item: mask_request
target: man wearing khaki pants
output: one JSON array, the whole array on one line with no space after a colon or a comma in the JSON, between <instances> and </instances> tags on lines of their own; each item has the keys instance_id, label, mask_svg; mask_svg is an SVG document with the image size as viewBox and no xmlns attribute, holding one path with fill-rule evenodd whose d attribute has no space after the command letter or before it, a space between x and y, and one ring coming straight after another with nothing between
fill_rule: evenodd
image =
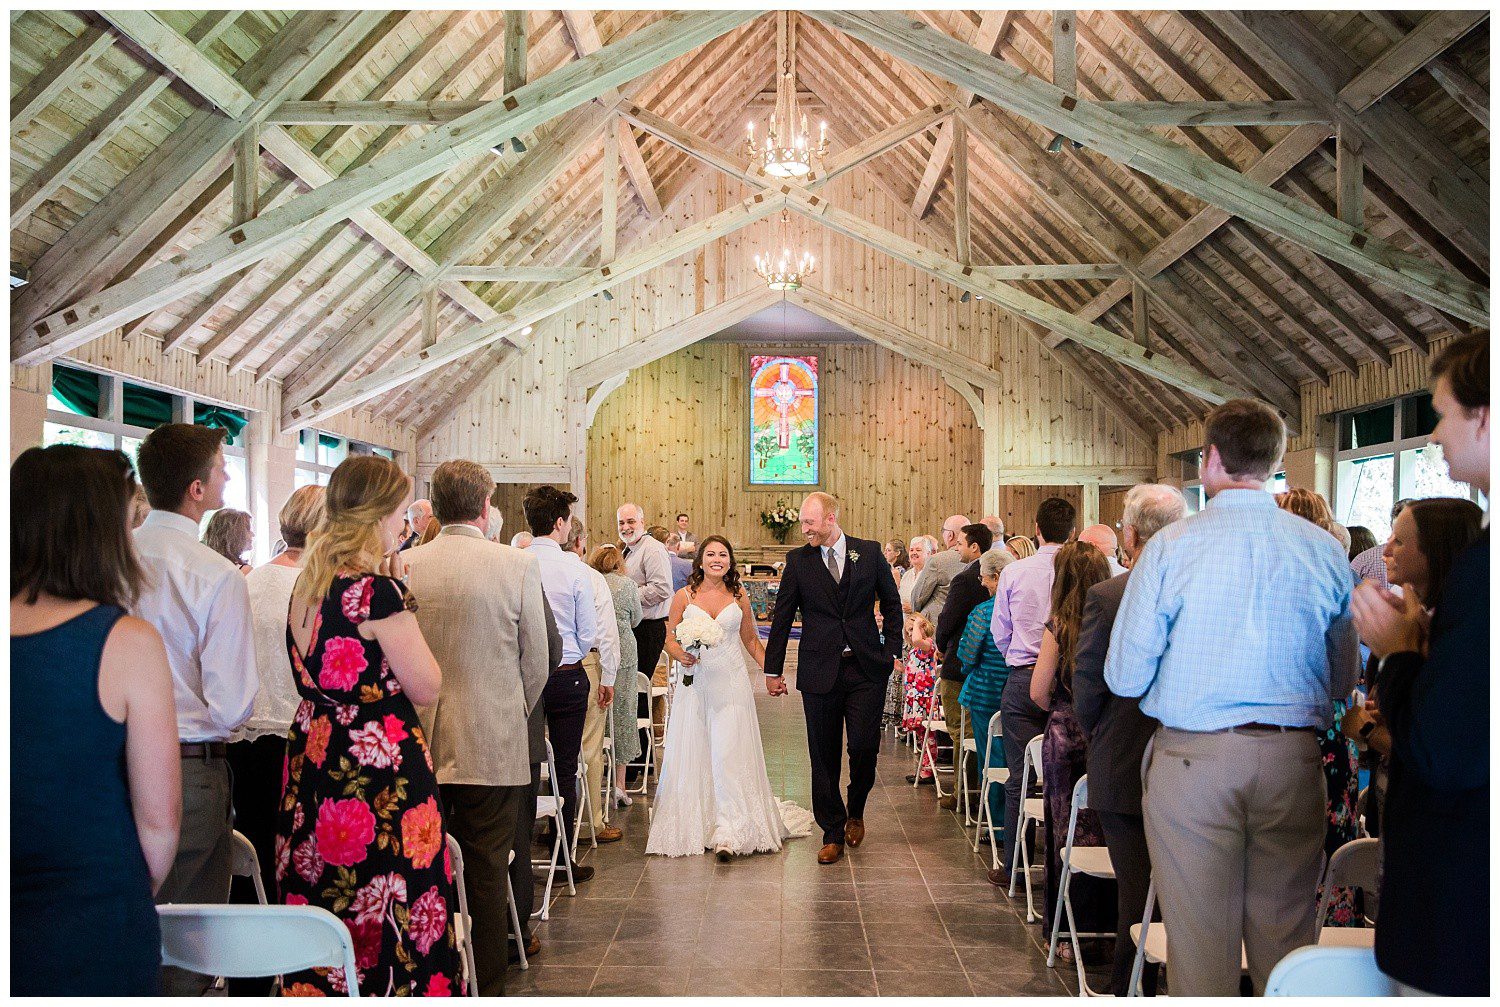
<instances>
[{"instance_id":1,"label":"man wearing khaki pants","mask_svg":"<svg viewBox=\"0 0 1500 1007\"><path fill-rule=\"evenodd\" d=\"M603 744L606 721L609 717L620 661L618 626L614 610L612 593L603 575L585 562L587 543L584 525L578 518L572 518L570 541L564 545L564 551L574 553L584 565L592 588L597 628L595 647L584 659L583 664L590 683L590 692L581 745L581 757L584 762L587 787L585 807L589 809L591 835L595 841L605 843L618 841L623 835L621 828L604 824L602 790L604 765Z\"/></svg>"},{"instance_id":2,"label":"man wearing khaki pants","mask_svg":"<svg viewBox=\"0 0 1500 1007\"><path fill-rule=\"evenodd\" d=\"M1348 696L1358 678L1358 651L1349 608L1354 580L1345 553L1328 531L1278 508L1264 485L1279 466L1285 447L1285 424L1268 406L1250 400L1232 400L1207 416L1201 473L1210 501L1202 512L1157 532L1133 569L1111 634L1104 674L1111 692L1141 698L1141 712L1160 721L1143 769L1143 815L1152 870L1169 946L1168 979L1174 996L1235 996L1239 991L1241 946L1257 995L1263 995L1270 970L1291 950L1317 942L1316 901L1327 815L1325 786L1315 732L1330 727L1333 702Z\"/></svg>"}]
</instances>

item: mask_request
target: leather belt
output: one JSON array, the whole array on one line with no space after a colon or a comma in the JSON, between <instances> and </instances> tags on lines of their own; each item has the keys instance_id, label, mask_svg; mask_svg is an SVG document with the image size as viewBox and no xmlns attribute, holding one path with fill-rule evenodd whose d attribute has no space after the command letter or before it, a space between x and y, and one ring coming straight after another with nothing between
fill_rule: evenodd
<instances>
[{"instance_id":1,"label":"leather belt","mask_svg":"<svg viewBox=\"0 0 1500 1007\"><path fill-rule=\"evenodd\" d=\"M213 758L223 758L227 756L227 746L225 742L219 741L211 742L180 742L180 754L182 758L208 759Z\"/></svg>"},{"instance_id":2,"label":"leather belt","mask_svg":"<svg viewBox=\"0 0 1500 1007\"><path fill-rule=\"evenodd\" d=\"M1295 727L1289 726L1252 722L1227 728L1228 731L1262 731L1283 733L1301 731L1314 731L1312 726L1299 726Z\"/></svg>"},{"instance_id":3,"label":"leather belt","mask_svg":"<svg viewBox=\"0 0 1500 1007\"><path fill-rule=\"evenodd\" d=\"M580 662L576 662L569 664L560 664L557 668L557 672L570 672L583 670L583 664Z\"/></svg>"}]
</instances>

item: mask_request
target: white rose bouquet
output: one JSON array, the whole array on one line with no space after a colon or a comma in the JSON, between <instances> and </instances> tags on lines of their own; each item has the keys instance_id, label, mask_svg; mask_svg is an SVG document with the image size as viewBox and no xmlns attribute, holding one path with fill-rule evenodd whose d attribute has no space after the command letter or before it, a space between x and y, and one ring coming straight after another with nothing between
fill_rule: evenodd
<instances>
[{"instance_id":1,"label":"white rose bouquet","mask_svg":"<svg viewBox=\"0 0 1500 1007\"><path fill-rule=\"evenodd\" d=\"M675 631L675 638L680 646L696 659L701 655L702 651L721 643L725 636L724 628L718 621L704 614L687 615L680 621ZM681 681L684 686L691 686L693 679L691 667L686 667Z\"/></svg>"}]
</instances>

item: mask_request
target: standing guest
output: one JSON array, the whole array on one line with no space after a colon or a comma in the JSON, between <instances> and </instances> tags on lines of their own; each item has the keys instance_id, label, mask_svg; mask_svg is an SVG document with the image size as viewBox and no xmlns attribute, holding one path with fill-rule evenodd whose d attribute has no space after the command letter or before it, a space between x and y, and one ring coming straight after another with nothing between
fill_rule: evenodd
<instances>
[{"instance_id":1,"label":"standing guest","mask_svg":"<svg viewBox=\"0 0 1500 1007\"><path fill-rule=\"evenodd\" d=\"M511 548L523 549L527 549L533 541L533 537L529 532L523 531L515 534L510 541Z\"/></svg>"},{"instance_id":2,"label":"standing guest","mask_svg":"<svg viewBox=\"0 0 1500 1007\"><path fill-rule=\"evenodd\" d=\"M1305 519L1320 528L1332 534L1333 519L1331 510L1326 501L1320 494L1305 488L1294 488L1276 495L1275 499L1280 508Z\"/></svg>"},{"instance_id":3,"label":"standing guest","mask_svg":"<svg viewBox=\"0 0 1500 1007\"><path fill-rule=\"evenodd\" d=\"M689 529L689 515L685 513L678 513L675 518L675 529L681 543L693 548L695 552L698 544L698 539Z\"/></svg>"},{"instance_id":4,"label":"standing guest","mask_svg":"<svg viewBox=\"0 0 1500 1007\"><path fill-rule=\"evenodd\" d=\"M585 659L585 671L589 678L590 691L584 730L581 742L581 757L584 761L592 839L599 843L615 842L622 838L623 830L616 826L606 826L603 819L603 746L606 722L612 718L614 689L620 666L620 646L611 590L603 574L585 562L587 539L584 524L574 516L570 525L570 538L564 547L566 552L573 553L584 568L590 583L595 613L596 636L593 648Z\"/></svg>"},{"instance_id":5,"label":"standing guest","mask_svg":"<svg viewBox=\"0 0 1500 1007\"><path fill-rule=\"evenodd\" d=\"M459 967L453 923L454 893L452 865L445 848L446 827L431 752L416 710L437 700L443 675L414 615L415 604L400 581L405 565L399 554L402 515L411 500L411 481L394 462L375 454L349 457L333 471L326 489L324 521L307 547L288 616L287 648L302 699L289 734L284 793L278 816L277 875L282 903L320 906L340 917L352 933L360 990L383 996L451 995L458 989ZM320 967L283 977L289 995L333 995L345 992L343 969Z\"/></svg>"},{"instance_id":6,"label":"standing guest","mask_svg":"<svg viewBox=\"0 0 1500 1007\"><path fill-rule=\"evenodd\" d=\"M1348 528L1339 522L1333 521L1329 529L1330 533L1338 540L1346 555L1350 555L1350 551L1352 544L1352 536Z\"/></svg>"},{"instance_id":7,"label":"standing guest","mask_svg":"<svg viewBox=\"0 0 1500 1007\"><path fill-rule=\"evenodd\" d=\"M1044 937L1051 937L1062 880L1062 852L1067 842L1073 787L1086 773L1086 740L1073 711L1073 674L1085 600L1089 589L1111 577L1105 555L1095 545L1081 540L1068 543L1058 550L1048 619L1030 685L1030 699L1049 713L1042 744L1042 768L1044 781L1045 885ZM1109 885L1101 879L1081 874L1069 886L1075 926L1085 932L1108 932L1113 901ZM1078 813L1074 838L1075 846L1103 846L1106 842L1097 816L1091 808ZM1058 945L1058 955L1067 961L1073 958L1071 945Z\"/></svg>"},{"instance_id":8,"label":"standing guest","mask_svg":"<svg viewBox=\"0 0 1500 1007\"><path fill-rule=\"evenodd\" d=\"M1351 565L1360 554L1371 548L1379 548L1373 533L1368 527L1360 525L1348 526L1351 542L1348 552L1351 560Z\"/></svg>"},{"instance_id":9,"label":"standing guest","mask_svg":"<svg viewBox=\"0 0 1500 1007\"><path fill-rule=\"evenodd\" d=\"M141 526L150 512L151 508L143 486L136 484L132 499L129 529L133 531Z\"/></svg>"},{"instance_id":10,"label":"standing guest","mask_svg":"<svg viewBox=\"0 0 1500 1007\"><path fill-rule=\"evenodd\" d=\"M448 460L438 466L431 479L432 507L443 529L435 540L406 552L409 588L419 603L416 622L443 672L443 687L436 701L417 709L429 741L448 828L463 852L479 995L503 996L507 956L508 908L504 888L516 824L530 781L526 723L548 680L546 627L540 573L535 559L521 551L485 540L482 529L488 527L493 479L482 465L466 460Z\"/></svg>"},{"instance_id":11,"label":"standing guest","mask_svg":"<svg viewBox=\"0 0 1500 1007\"><path fill-rule=\"evenodd\" d=\"M1004 551L1005 536L1003 520L999 516L989 515L983 518L981 522L991 531L991 549L997 551Z\"/></svg>"},{"instance_id":12,"label":"standing guest","mask_svg":"<svg viewBox=\"0 0 1500 1007\"><path fill-rule=\"evenodd\" d=\"M1366 548L1355 555L1351 561L1351 567L1360 580L1369 581L1383 589L1388 587L1386 564L1383 554L1384 546L1378 544ZM1390 518L1393 526L1401 511L1412 502L1410 498L1403 498L1394 505L1390 514Z\"/></svg>"},{"instance_id":13,"label":"standing guest","mask_svg":"<svg viewBox=\"0 0 1500 1007\"><path fill-rule=\"evenodd\" d=\"M1489 537L1487 529L1459 555L1443 584L1435 613L1427 624L1416 590L1406 591L1400 599L1370 584L1359 585L1354 612L1361 636L1381 661L1376 688L1393 743L1383 832L1384 870L1375 948L1379 968L1409 991L1443 995L1486 995L1489 991L1489 757L1490 704ZM1452 478L1490 495L1489 341L1476 334L1450 343L1431 364L1433 407L1440 418L1429 440L1441 447Z\"/></svg>"},{"instance_id":14,"label":"standing guest","mask_svg":"<svg viewBox=\"0 0 1500 1007\"><path fill-rule=\"evenodd\" d=\"M413 547L427 544L436 539L442 528L442 523L436 516L432 516L426 521L424 530L417 539Z\"/></svg>"},{"instance_id":15,"label":"standing guest","mask_svg":"<svg viewBox=\"0 0 1500 1007\"><path fill-rule=\"evenodd\" d=\"M133 539L147 578L133 610L162 635L172 670L179 732L183 799L181 833L173 868L156 893L159 903L224 903L229 895L232 851L231 787L226 745L229 736L249 718L258 689L248 588L234 564L198 541L198 529L204 515L221 508L228 476L222 449L224 431L196 425L164 424L148 434L138 451L139 471L153 509ZM168 995L201 996L214 979L175 968L164 968L163 987Z\"/></svg>"},{"instance_id":16,"label":"standing guest","mask_svg":"<svg viewBox=\"0 0 1500 1007\"><path fill-rule=\"evenodd\" d=\"M1013 536L1006 541L1006 549L1017 559L1023 559L1035 555L1037 551L1036 545L1031 538L1022 536Z\"/></svg>"},{"instance_id":17,"label":"standing guest","mask_svg":"<svg viewBox=\"0 0 1500 1007\"><path fill-rule=\"evenodd\" d=\"M539 937L531 931L535 886L531 855L531 848L536 830L536 808L541 778L541 767L546 758L546 714L544 698L532 708L527 720L527 739L530 779L521 801L512 842L509 869L510 882L522 931L521 942L528 958L535 957L541 950ZM554 615L543 591L543 608L547 637L547 666L549 683L562 661L562 639ZM511 965L519 964L520 958L508 944ZM507 940L514 940L514 933L510 932Z\"/></svg>"},{"instance_id":18,"label":"standing guest","mask_svg":"<svg viewBox=\"0 0 1500 1007\"><path fill-rule=\"evenodd\" d=\"M230 561L243 574L248 574L252 569L244 560L253 543L253 533L250 515L246 512L228 508L221 508L210 517L202 538L203 544Z\"/></svg>"},{"instance_id":19,"label":"standing guest","mask_svg":"<svg viewBox=\"0 0 1500 1007\"><path fill-rule=\"evenodd\" d=\"M1285 452L1286 426L1270 406L1243 398L1220 405L1206 417L1202 480L1210 501L1201 512L1155 534L1132 572L1110 640L1104 677L1113 694L1142 698L1141 711L1161 722L1144 770L1143 807L1149 852L1171 954L1167 968L1174 996L1238 995L1242 945L1256 993L1261 996L1272 967L1294 948L1317 943L1314 894L1323 861L1324 789L1316 733L1329 725L1334 700L1348 695L1358 677L1358 655L1348 608L1353 579L1345 556L1331 535L1279 509L1264 487Z\"/></svg>"},{"instance_id":20,"label":"standing guest","mask_svg":"<svg viewBox=\"0 0 1500 1007\"><path fill-rule=\"evenodd\" d=\"M293 492L278 514L280 537L287 547L273 560L253 570L246 577L253 630L255 668L259 685L250 718L231 737L227 752L231 777L235 827L255 845L265 892L276 891L275 865L276 813L280 801L288 733L300 702L286 646L287 614L309 535L323 519L325 487L309 484ZM269 995L272 987L268 979L229 979L229 995ZM231 902L248 905L258 902L254 886L248 879L236 877L231 886Z\"/></svg>"},{"instance_id":21,"label":"standing guest","mask_svg":"<svg viewBox=\"0 0 1500 1007\"><path fill-rule=\"evenodd\" d=\"M999 709L1008 671L1003 654L998 648L990 631L994 602L1001 572L1007 562L1001 558L1003 551L991 547L979 559L981 581L987 596L970 614L957 648L964 672L963 687L958 698L967 711L979 761L983 761L986 748L989 723ZM1002 830L1004 819L1003 797L991 789L988 798L990 809L990 821ZM988 767L1005 768L1004 741L990 747ZM986 833L981 839L989 841Z\"/></svg>"},{"instance_id":22,"label":"standing guest","mask_svg":"<svg viewBox=\"0 0 1500 1007\"><path fill-rule=\"evenodd\" d=\"M882 551L891 567L893 577L899 582L910 565L910 561L906 547L899 539L891 539L884 544Z\"/></svg>"},{"instance_id":23,"label":"standing guest","mask_svg":"<svg viewBox=\"0 0 1500 1007\"><path fill-rule=\"evenodd\" d=\"M1086 738L1090 806L1096 811L1115 871L1117 884L1117 929L1111 987L1117 996L1126 994L1136 951L1128 928L1143 917L1151 873L1141 802L1140 766L1147 744L1160 724L1140 712L1139 700L1112 694L1104 681L1104 667L1111 633L1131 573L1127 572L1087 590L1074 665L1073 688L1074 713ZM1186 516L1186 502L1179 490L1162 484L1140 484L1125 495L1121 532L1127 565L1133 569L1148 541L1159 531ZM1158 967L1147 962L1142 977L1143 993L1155 995Z\"/></svg>"},{"instance_id":24,"label":"standing guest","mask_svg":"<svg viewBox=\"0 0 1500 1007\"><path fill-rule=\"evenodd\" d=\"M962 719L959 697L963 684L964 671L957 650L958 641L974 608L990 596L980 578L979 558L989 550L992 543L988 526L976 523L967 525L959 533L957 555L968 565L951 580L947 597L937 623L934 641L940 655L941 671L939 690L944 719L952 738L959 738ZM940 806L948 810L956 807L956 794L947 794L940 799ZM965 786L967 782L959 780L955 786Z\"/></svg>"},{"instance_id":25,"label":"standing guest","mask_svg":"<svg viewBox=\"0 0 1500 1007\"><path fill-rule=\"evenodd\" d=\"M562 550L571 535L571 506L578 499L571 493L543 484L528 491L522 506L534 540L527 550L539 563L543 589L563 640L562 662L549 678L543 694L548 736L553 750L556 787L564 801L564 813L559 816L564 833L564 855L571 857L572 831L578 800L576 777L590 694L590 682L582 662L595 643L597 631L592 585L583 566ZM575 882L590 880L595 873L591 865L573 864L572 875Z\"/></svg>"},{"instance_id":26,"label":"standing guest","mask_svg":"<svg viewBox=\"0 0 1500 1007\"><path fill-rule=\"evenodd\" d=\"M937 541L931 536L923 535L912 538L908 546L908 556L912 564L903 574L898 584L898 592L904 612L909 613L915 611L913 600L913 592L927 561L937 554L939 547Z\"/></svg>"},{"instance_id":27,"label":"standing guest","mask_svg":"<svg viewBox=\"0 0 1500 1007\"><path fill-rule=\"evenodd\" d=\"M11 469L12 500L27 502L13 511L11 535L11 923L12 996L155 996L161 993L160 932L152 895L173 864L178 837L181 791L171 671L161 637L148 622L126 615L144 580L127 531L136 481L122 453L57 444L23 452Z\"/></svg>"},{"instance_id":28,"label":"standing guest","mask_svg":"<svg viewBox=\"0 0 1500 1007\"><path fill-rule=\"evenodd\" d=\"M423 538L432 519L433 509L431 502L426 499L419 499L412 502L406 513L405 535L400 547L402 551L431 540Z\"/></svg>"},{"instance_id":29,"label":"standing guest","mask_svg":"<svg viewBox=\"0 0 1500 1007\"><path fill-rule=\"evenodd\" d=\"M606 544L596 548L590 558L590 565L603 575L612 597L620 650L619 667L628 678L638 666L638 656L633 631L642 618L638 589L626 574L625 560L616 545ZM625 765L641 757L637 719L636 690L633 683L617 680L610 714L610 732L616 769L612 798L617 806L629 806L632 802L625 789Z\"/></svg>"},{"instance_id":30,"label":"standing guest","mask_svg":"<svg viewBox=\"0 0 1500 1007\"><path fill-rule=\"evenodd\" d=\"M1119 544L1116 531L1107 524L1094 524L1079 533L1077 540L1094 545L1106 559L1111 578L1126 572L1118 560Z\"/></svg>"},{"instance_id":31,"label":"standing guest","mask_svg":"<svg viewBox=\"0 0 1500 1007\"><path fill-rule=\"evenodd\" d=\"M675 589L675 570L680 569L680 564L674 566L665 547L647 531L642 508L635 503L626 503L617 509L617 525L628 575L638 588L643 617L634 630L638 659L637 671L652 680L653 686L667 686L666 666L658 673L658 666L666 640L666 623ZM657 723L664 722L664 699L654 701L649 697L638 697L638 717L657 716ZM641 730L639 740L642 752L654 739L648 740L645 732ZM643 768L633 767L627 770L627 779L637 779ZM631 679L629 689L636 694L635 680Z\"/></svg>"},{"instance_id":32,"label":"standing guest","mask_svg":"<svg viewBox=\"0 0 1500 1007\"><path fill-rule=\"evenodd\" d=\"M924 723L929 719L931 702L938 681L939 659L933 642L934 626L920 613L914 613L905 623L904 691L902 729L916 737L922 737L926 756L919 760L919 771L917 777L908 777L908 781L931 786L934 781L933 766L935 762L936 736L927 734Z\"/></svg>"},{"instance_id":33,"label":"standing guest","mask_svg":"<svg viewBox=\"0 0 1500 1007\"><path fill-rule=\"evenodd\" d=\"M1034 554L1009 565L1001 572L992 615L991 632L1009 670L1001 705L1006 764L1017 769L1006 782L1005 834L1008 842L1002 855L1003 869L991 879L994 883L1008 886L1019 842L1018 825L1022 797L1021 778L1026 746L1045 729L1049 714L1030 697L1030 685L1050 608L1056 556L1064 543L1071 539L1076 529L1076 510L1069 501L1051 496L1039 504L1034 527L1044 546Z\"/></svg>"},{"instance_id":34,"label":"standing guest","mask_svg":"<svg viewBox=\"0 0 1500 1007\"><path fill-rule=\"evenodd\" d=\"M689 544L683 543L675 534L669 535L665 544L671 569L673 593L686 586L691 575L696 548Z\"/></svg>"},{"instance_id":35,"label":"standing guest","mask_svg":"<svg viewBox=\"0 0 1500 1007\"><path fill-rule=\"evenodd\" d=\"M935 625L940 616L952 579L967 565L958 554L960 531L971 522L964 515L954 515L945 520L942 529L942 551L931 557L924 566L912 593L913 610L921 612Z\"/></svg>"}]
</instances>

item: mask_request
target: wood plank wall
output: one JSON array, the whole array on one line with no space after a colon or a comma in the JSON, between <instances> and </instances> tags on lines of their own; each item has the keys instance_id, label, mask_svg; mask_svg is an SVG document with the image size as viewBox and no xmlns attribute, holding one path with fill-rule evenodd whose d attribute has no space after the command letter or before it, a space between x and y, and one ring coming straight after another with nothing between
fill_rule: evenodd
<instances>
[{"instance_id":1,"label":"wood plank wall","mask_svg":"<svg viewBox=\"0 0 1500 1007\"><path fill-rule=\"evenodd\" d=\"M772 545L775 539L760 526L758 514L780 501L796 506L807 490L799 487L749 488L745 345L706 341L640 368L602 404L589 434L588 522L593 543L613 532L616 507L628 500L642 505L649 523L669 524L678 511L688 511L696 534L724 533L738 545ZM842 522L852 535L883 540L937 531L946 515L959 511L980 517L980 432L968 404L931 369L914 365L890 351L860 343L818 347L823 365L822 487L843 502Z\"/></svg>"}]
</instances>

